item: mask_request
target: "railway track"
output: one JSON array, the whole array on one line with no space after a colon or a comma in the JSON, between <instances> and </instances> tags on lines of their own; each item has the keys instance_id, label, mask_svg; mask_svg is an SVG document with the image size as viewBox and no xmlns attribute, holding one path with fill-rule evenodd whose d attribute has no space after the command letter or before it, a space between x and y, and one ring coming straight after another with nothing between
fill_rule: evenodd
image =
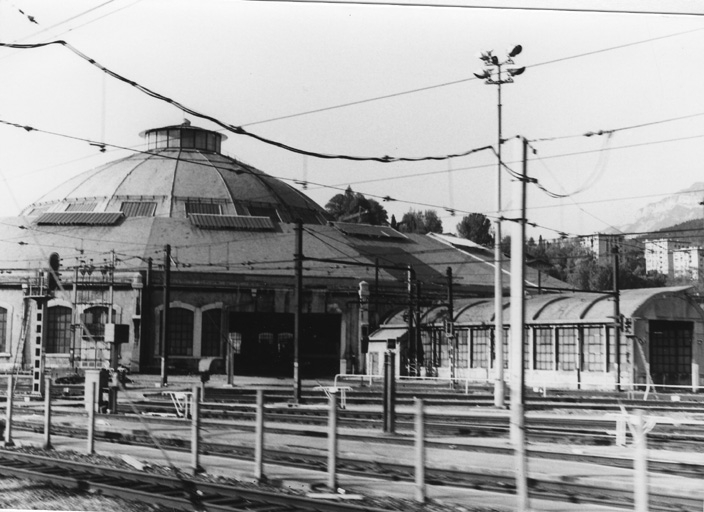
<instances>
[{"instance_id":1,"label":"railway track","mask_svg":"<svg viewBox=\"0 0 704 512\"><path fill-rule=\"evenodd\" d=\"M156 475L106 468L55 459L0 450L0 474L48 481L71 489L103 492L108 495L187 510L197 505L215 511L265 510L269 512L310 511L332 511L388 510L350 504L322 503L314 500L282 496L276 492L257 491ZM600 504L629 509L633 506L633 491L622 485L597 485L590 483L530 478L529 493L531 498L587 504ZM430 484L509 494L515 493L515 480L511 472L494 472L428 468L426 472L426 482ZM408 465L364 460L339 459L337 469L340 474L376 479L414 482L414 468ZM265 463L326 472L327 456L293 452L289 450L266 450ZM701 510L702 498L650 490L650 511L666 511ZM220 456L252 458L252 449L244 447L220 446L205 442L203 454L214 453ZM169 450L188 450L188 446L174 447Z\"/></svg>"},{"instance_id":2,"label":"railway track","mask_svg":"<svg viewBox=\"0 0 704 512\"><path fill-rule=\"evenodd\" d=\"M151 474L139 471L100 467L95 465L36 455L0 450L0 474L10 477L23 478L48 482L70 489L85 492L98 492L128 500L167 507L177 510L204 510L222 512L250 512L254 511L279 512L385 512L389 510L371 506L318 500L274 490L256 490L234 485L225 485L190 479Z\"/></svg>"}]
</instances>

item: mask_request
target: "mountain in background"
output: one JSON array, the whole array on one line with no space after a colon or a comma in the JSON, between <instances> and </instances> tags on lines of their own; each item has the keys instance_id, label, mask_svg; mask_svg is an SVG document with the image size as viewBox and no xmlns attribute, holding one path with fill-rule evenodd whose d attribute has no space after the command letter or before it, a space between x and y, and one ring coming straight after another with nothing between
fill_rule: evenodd
<instances>
[{"instance_id":1,"label":"mountain in background","mask_svg":"<svg viewBox=\"0 0 704 512\"><path fill-rule=\"evenodd\" d=\"M636 221L630 224L620 227L617 232L629 234L636 234L657 231L690 221L701 220L704 216L704 206L700 204L704 199L704 182L697 182L687 189L680 191L657 202L651 203L639 210Z\"/></svg>"}]
</instances>

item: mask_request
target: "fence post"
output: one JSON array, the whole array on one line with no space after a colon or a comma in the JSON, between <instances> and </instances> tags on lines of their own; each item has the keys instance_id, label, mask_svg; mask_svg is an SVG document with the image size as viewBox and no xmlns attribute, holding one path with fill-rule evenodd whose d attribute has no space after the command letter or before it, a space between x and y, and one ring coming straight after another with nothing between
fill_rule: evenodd
<instances>
[{"instance_id":1,"label":"fence post","mask_svg":"<svg viewBox=\"0 0 704 512\"><path fill-rule=\"evenodd\" d=\"M13 446L12 435L12 421L13 399L13 392L14 388L13 383L13 375L8 375L7 397L6 410L6 422L5 427L4 438L5 446Z\"/></svg>"},{"instance_id":2,"label":"fence post","mask_svg":"<svg viewBox=\"0 0 704 512\"><path fill-rule=\"evenodd\" d=\"M264 434L264 399L263 390L258 389L256 399L256 414L255 437L255 462L254 474L255 478L260 481L265 479L263 470Z\"/></svg>"},{"instance_id":3,"label":"fence post","mask_svg":"<svg viewBox=\"0 0 704 512\"><path fill-rule=\"evenodd\" d=\"M636 512L648 512L648 486L647 463L647 442L645 428L643 418L643 410L638 409L634 411L635 417L635 424L633 429L635 453L634 454L634 503Z\"/></svg>"},{"instance_id":4,"label":"fence post","mask_svg":"<svg viewBox=\"0 0 704 512\"><path fill-rule=\"evenodd\" d=\"M201 387L198 385L194 385L192 389L191 420L192 427L191 438L192 471L193 475L203 472L203 468L199 465L199 453L200 435L199 437L200 421L199 413L200 391Z\"/></svg>"},{"instance_id":5,"label":"fence post","mask_svg":"<svg viewBox=\"0 0 704 512\"><path fill-rule=\"evenodd\" d=\"M425 470L425 463L426 459L425 446L424 411L424 404L422 399L416 398L415 403L416 407L415 424L416 467L415 475L416 491L416 501L423 503L426 501Z\"/></svg>"},{"instance_id":6,"label":"fence post","mask_svg":"<svg viewBox=\"0 0 704 512\"><path fill-rule=\"evenodd\" d=\"M334 491L337 489L337 478L336 474L337 458L337 396L335 393L331 393L329 398L328 429L328 487Z\"/></svg>"},{"instance_id":7,"label":"fence post","mask_svg":"<svg viewBox=\"0 0 704 512\"><path fill-rule=\"evenodd\" d=\"M94 441L95 419L96 395L96 382L88 382L87 391L85 398L88 415L87 447L87 453L91 456L94 452Z\"/></svg>"}]
</instances>

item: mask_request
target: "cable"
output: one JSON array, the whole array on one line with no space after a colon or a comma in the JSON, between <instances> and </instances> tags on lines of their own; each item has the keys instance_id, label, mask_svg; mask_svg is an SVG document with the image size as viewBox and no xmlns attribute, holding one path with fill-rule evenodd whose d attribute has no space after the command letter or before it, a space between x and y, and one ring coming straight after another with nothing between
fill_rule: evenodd
<instances>
[{"instance_id":1,"label":"cable","mask_svg":"<svg viewBox=\"0 0 704 512\"><path fill-rule=\"evenodd\" d=\"M410 157L394 157L390 156L376 157L350 156L352 155L318 153L298 148L249 132L240 126L228 124L214 117L189 108L175 100L162 95L103 66L65 41L61 40L33 44L20 44L0 43L0 47L5 47L21 49L34 49L52 45L60 45L112 77L133 87L149 96L174 106L185 113L211 122L235 134L247 136L264 143L292 152L323 159L339 159L355 161L373 161L382 163L411 162L439 160L467 156L476 152L492 149L491 145L459 153L440 156Z\"/></svg>"}]
</instances>

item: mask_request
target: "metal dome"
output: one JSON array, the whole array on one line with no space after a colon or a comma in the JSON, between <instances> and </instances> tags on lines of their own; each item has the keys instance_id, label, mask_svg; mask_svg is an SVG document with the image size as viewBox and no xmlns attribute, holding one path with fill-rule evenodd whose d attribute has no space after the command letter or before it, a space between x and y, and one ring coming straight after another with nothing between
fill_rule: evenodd
<instances>
[{"instance_id":1,"label":"metal dome","mask_svg":"<svg viewBox=\"0 0 704 512\"><path fill-rule=\"evenodd\" d=\"M302 193L278 179L220 153L220 143L225 137L219 133L192 126L187 122L182 125L159 128L142 132L148 141L148 150L109 163L83 173L65 182L26 208L21 214L29 216L52 212L123 212L128 218L133 216L185 218L191 213L270 217L273 221L292 222L299 218L305 223L322 224L328 220L326 211Z\"/></svg>"}]
</instances>

